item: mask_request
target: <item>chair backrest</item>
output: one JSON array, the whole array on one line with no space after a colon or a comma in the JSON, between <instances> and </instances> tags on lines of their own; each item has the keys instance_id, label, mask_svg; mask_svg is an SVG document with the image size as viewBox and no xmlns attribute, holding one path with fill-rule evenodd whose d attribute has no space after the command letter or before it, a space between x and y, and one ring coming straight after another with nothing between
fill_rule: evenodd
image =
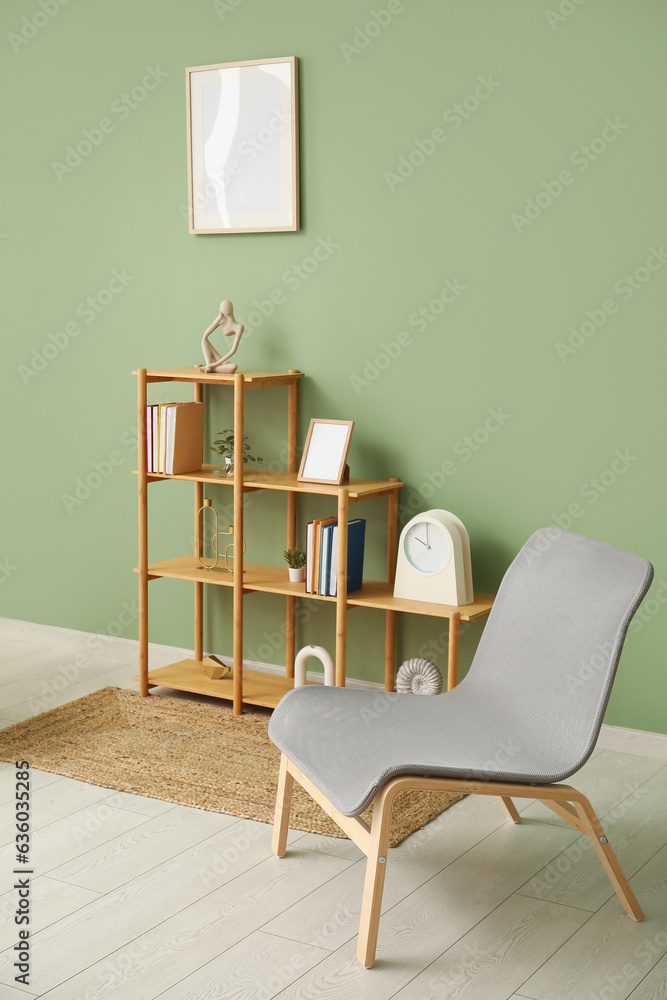
<instances>
[{"instance_id":1,"label":"chair backrest","mask_svg":"<svg viewBox=\"0 0 667 1000\"><path fill-rule=\"evenodd\" d=\"M489 699L522 731L558 750L569 775L586 761L597 740L629 623L652 581L653 568L648 561L603 543L553 527L539 529L527 541L506 572L468 675L463 681L468 695Z\"/></svg>"}]
</instances>

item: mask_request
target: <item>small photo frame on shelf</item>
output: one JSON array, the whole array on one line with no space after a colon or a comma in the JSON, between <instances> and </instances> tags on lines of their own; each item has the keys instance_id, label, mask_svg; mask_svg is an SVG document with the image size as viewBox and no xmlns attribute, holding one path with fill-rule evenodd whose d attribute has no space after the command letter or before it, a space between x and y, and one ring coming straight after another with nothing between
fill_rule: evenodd
<instances>
[{"instance_id":1,"label":"small photo frame on shelf","mask_svg":"<svg viewBox=\"0 0 667 1000\"><path fill-rule=\"evenodd\" d=\"M345 473L347 457L354 421L330 420L313 418L310 423L297 480L301 482L312 482L337 485L342 484Z\"/></svg>"},{"instance_id":2,"label":"small photo frame on shelf","mask_svg":"<svg viewBox=\"0 0 667 1000\"><path fill-rule=\"evenodd\" d=\"M299 231L298 85L296 56L192 67L186 70L189 212L189 233L194 234Z\"/></svg>"}]
</instances>

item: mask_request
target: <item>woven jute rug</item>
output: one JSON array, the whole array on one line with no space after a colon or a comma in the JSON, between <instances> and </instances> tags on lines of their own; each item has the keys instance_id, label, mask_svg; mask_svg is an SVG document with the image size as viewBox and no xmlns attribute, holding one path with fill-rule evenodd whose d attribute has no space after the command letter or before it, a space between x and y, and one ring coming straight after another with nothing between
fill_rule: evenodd
<instances>
[{"instance_id":1,"label":"woven jute rug","mask_svg":"<svg viewBox=\"0 0 667 1000\"><path fill-rule=\"evenodd\" d=\"M0 731L0 759L7 761L27 759L32 767L113 789L272 824L273 820L280 753L268 737L268 715L250 712L234 717L230 708L153 695L143 698L137 692L108 687ZM393 812L390 846L394 846L448 808L460 795L424 792L399 794ZM344 838L344 834L310 797L295 782L290 821L293 829ZM367 822L372 812L362 814Z\"/></svg>"}]
</instances>

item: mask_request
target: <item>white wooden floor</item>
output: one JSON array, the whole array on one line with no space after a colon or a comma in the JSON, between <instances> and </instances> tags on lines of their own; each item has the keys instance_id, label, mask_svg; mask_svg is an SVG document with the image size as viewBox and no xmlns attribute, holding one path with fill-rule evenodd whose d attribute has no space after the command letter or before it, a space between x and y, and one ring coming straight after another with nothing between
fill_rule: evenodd
<instances>
[{"instance_id":1,"label":"white wooden floor","mask_svg":"<svg viewBox=\"0 0 667 1000\"><path fill-rule=\"evenodd\" d=\"M469 796L390 852L376 967L365 971L354 958L363 873L361 854L350 842L292 832L287 856L279 861L270 852L270 826L120 793L43 772L33 771L33 868L32 976L30 989L14 984L15 911L13 829L13 765L0 763L0 998L42 996L54 1000L232 1000L316 1000L416 1000L530 998L537 1000L667 1000L667 742L627 738L629 753L607 748L619 744L606 733L593 757L572 782L590 797L648 918L638 925L624 914L587 840L535 803L524 803L519 827L506 823L497 801ZM0 726L5 726L109 684L134 688L135 644L110 639L94 652L86 635L6 622L0 624ZM155 649L154 664L175 654Z\"/></svg>"}]
</instances>

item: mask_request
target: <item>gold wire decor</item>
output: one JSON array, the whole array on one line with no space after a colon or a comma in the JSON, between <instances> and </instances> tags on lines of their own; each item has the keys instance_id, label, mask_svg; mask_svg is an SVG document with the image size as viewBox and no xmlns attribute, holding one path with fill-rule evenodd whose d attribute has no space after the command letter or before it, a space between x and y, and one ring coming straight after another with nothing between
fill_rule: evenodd
<instances>
[{"instance_id":1,"label":"gold wire decor","mask_svg":"<svg viewBox=\"0 0 667 1000\"><path fill-rule=\"evenodd\" d=\"M234 526L230 525L229 531L219 531L218 516L216 511L212 506L210 498L205 498L202 506L197 512L195 525L196 545L196 552L200 566L206 570L213 570L217 568L221 555L218 544L218 538L223 535L234 536ZM211 537L211 546L216 559L210 563L205 562L200 552L200 538L203 542L204 534L204 513L207 509L211 510L214 516L214 531ZM222 566L220 571L234 574L233 563L230 567L229 558L229 551L235 547L235 541L229 541L226 546L224 552L224 569ZM243 552L245 555L246 547L245 540L243 540Z\"/></svg>"}]
</instances>

